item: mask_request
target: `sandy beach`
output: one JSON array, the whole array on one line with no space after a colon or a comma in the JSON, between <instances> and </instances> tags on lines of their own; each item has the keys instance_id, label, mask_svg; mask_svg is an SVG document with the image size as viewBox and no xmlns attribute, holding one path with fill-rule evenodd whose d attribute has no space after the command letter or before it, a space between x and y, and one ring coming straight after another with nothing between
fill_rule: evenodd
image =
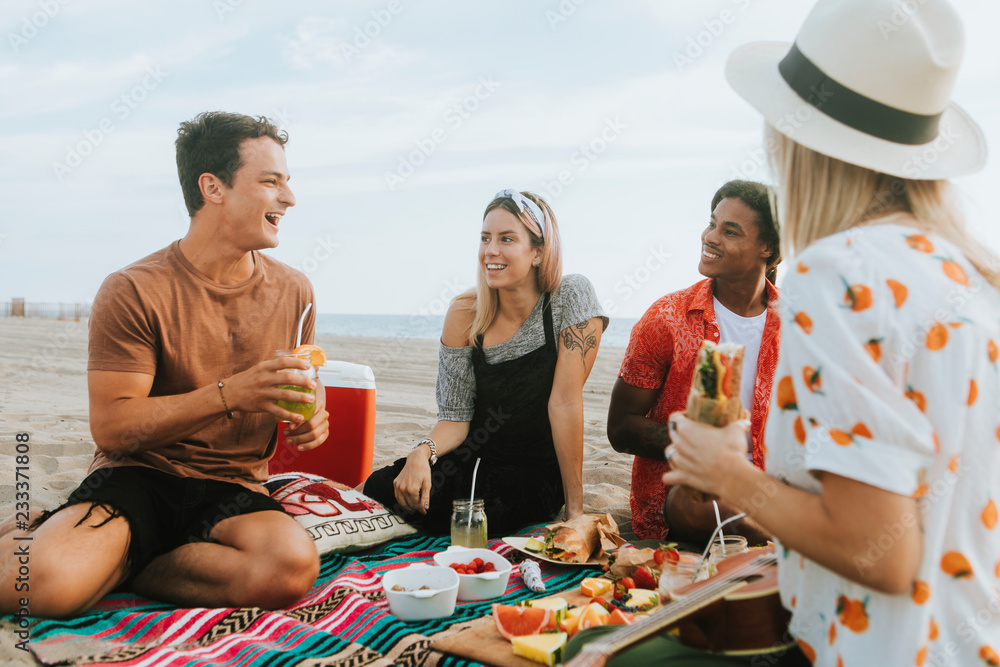
<instances>
[{"instance_id":1,"label":"sandy beach","mask_svg":"<svg viewBox=\"0 0 1000 667\"><path fill-rule=\"evenodd\" d=\"M0 320L0 467L5 477L0 480L0 515L5 517L13 512L15 497L15 433L29 433L30 502L36 510L58 506L84 477L95 448L89 431L86 374L87 352L87 322L11 318ZM319 336L317 343L327 351L329 358L370 365L376 377L375 469L407 453L414 442L427 434L437 418L434 391L437 360L437 342L432 340ZM608 401L625 348L602 347L584 391L585 428L584 433L584 501L587 512L610 512L626 536L630 534L628 502L631 457L615 452L607 441L605 429ZM14 640L10 623L0 625L0 664L36 664L26 653L13 649Z\"/></svg>"}]
</instances>

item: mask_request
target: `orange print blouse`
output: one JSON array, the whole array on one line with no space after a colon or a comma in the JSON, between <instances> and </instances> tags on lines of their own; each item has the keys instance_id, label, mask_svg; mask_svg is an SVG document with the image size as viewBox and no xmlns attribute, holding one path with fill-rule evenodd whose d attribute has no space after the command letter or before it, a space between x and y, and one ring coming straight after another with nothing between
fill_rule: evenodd
<instances>
[{"instance_id":1,"label":"orange print blouse","mask_svg":"<svg viewBox=\"0 0 1000 667\"><path fill-rule=\"evenodd\" d=\"M984 280L953 244L905 225L913 219L895 215L884 224L862 227L826 238L807 248L784 280L780 307L785 321L774 397L766 432L768 473L813 493L821 489L809 471L827 471L895 493L918 497L919 516L899 519L921 522L925 550L918 577L909 595L885 595L844 578L779 545L779 582L784 605L793 611L792 632L817 665L996 665L1000 642L1000 533L996 507L1000 500L1000 294ZM854 559L859 571L883 556L902 526L889 526Z\"/></svg>"}]
</instances>

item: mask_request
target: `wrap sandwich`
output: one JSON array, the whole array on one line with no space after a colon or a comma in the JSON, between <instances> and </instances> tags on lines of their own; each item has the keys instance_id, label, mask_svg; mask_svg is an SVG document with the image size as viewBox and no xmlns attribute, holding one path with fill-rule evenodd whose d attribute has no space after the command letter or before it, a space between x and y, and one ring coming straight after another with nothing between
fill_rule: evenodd
<instances>
[{"instance_id":1,"label":"wrap sandwich","mask_svg":"<svg viewBox=\"0 0 1000 667\"><path fill-rule=\"evenodd\" d=\"M744 350L744 346L733 343L724 343L716 344L706 339L699 350L697 362L685 413L688 419L718 427L722 427L745 417L740 395Z\"/></svg>"},{"instance_id":2,"label":"wrap sandwich","mask_svg":"<svg viewBox=\"0 0 1000 667\"><path fill-rule=\"evenodd\" d=\"M550 559L567 563L587 563L592 557L601 558L607 550L616 548L625 542L618 532L617 525L609 515L601 515L585 514L568 521L547 526L547 534L533 547L525 547L540 553Z\"/></svg>"},{"instance_id":3,"label":"wrap sandwich","mask_svg":"<svg viewBox=\"0 0 1000 667\"><path fill-rule=\"evenodd\" d=\"M744 346L734 343L716 343L704 339L699 352L685 413L689 419L717 427L722 427L749 416L743 408L740 397ZM718 497L685 486L683 490L694 499L702 503Z\"/></svg>"}]
</instances>

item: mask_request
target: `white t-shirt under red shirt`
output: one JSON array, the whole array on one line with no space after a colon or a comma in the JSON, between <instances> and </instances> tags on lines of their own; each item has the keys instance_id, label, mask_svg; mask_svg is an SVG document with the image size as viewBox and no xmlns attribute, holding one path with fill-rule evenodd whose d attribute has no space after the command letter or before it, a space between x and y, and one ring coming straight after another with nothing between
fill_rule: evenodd
<instances>
[{"instance_id":1,"label":"white t-shirt under red shirt","mask_svg":"<svg viewBox=\"0 0 1000 667\"><path fill-rule=\"evenodd\" d=\"M750 410L754 403L754 395L758 360L767 314L766 308L760 315L747 318L738 315L727 309L714 295L713 300L716 318L720 331L720 343L735 343L745 346L740 391L741 402L745 409ZM751 457L752 440L748 431L748 457Z\"/></svg>"}]
</instances>

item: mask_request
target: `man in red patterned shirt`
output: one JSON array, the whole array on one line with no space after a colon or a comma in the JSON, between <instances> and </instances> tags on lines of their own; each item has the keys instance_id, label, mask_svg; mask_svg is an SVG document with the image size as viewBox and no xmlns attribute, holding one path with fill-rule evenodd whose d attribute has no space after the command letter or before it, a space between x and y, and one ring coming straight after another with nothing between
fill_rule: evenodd
<instances>
[{"instance_id":1,"label":"man in red patterned shirt","mask_svg":"<svg viewBox=\"0 0 1000 667\"><path fill-rule=\"evenodd\" d=\"M703 233L699 271L707 279L657 300L632 329L630 341L609 405L608 438L616 451L635 455L630 496L633 531L642 539L666 539L668 532L675 541L705 543L717 524L712 502L701 502L679 488L665 488L660 478L670 468L663 455L670 442L667 423L670 413L685 409L699 349L703 340L740 343L746 347L741 395L744 406L751 408L751 427L748 436L748 456L761 469L764 465L763 436L778 353L779 329L774 272L780 258L778 230L772 219L766 186L749 181L731 181L718 190L713 198L711 220ZM755 522L743 519L727 525L727 531L745 535L751 544L763 543L768 537ZM739 513L739 509L719 504L723 518Z\"/></svg>"}]
</instances>

